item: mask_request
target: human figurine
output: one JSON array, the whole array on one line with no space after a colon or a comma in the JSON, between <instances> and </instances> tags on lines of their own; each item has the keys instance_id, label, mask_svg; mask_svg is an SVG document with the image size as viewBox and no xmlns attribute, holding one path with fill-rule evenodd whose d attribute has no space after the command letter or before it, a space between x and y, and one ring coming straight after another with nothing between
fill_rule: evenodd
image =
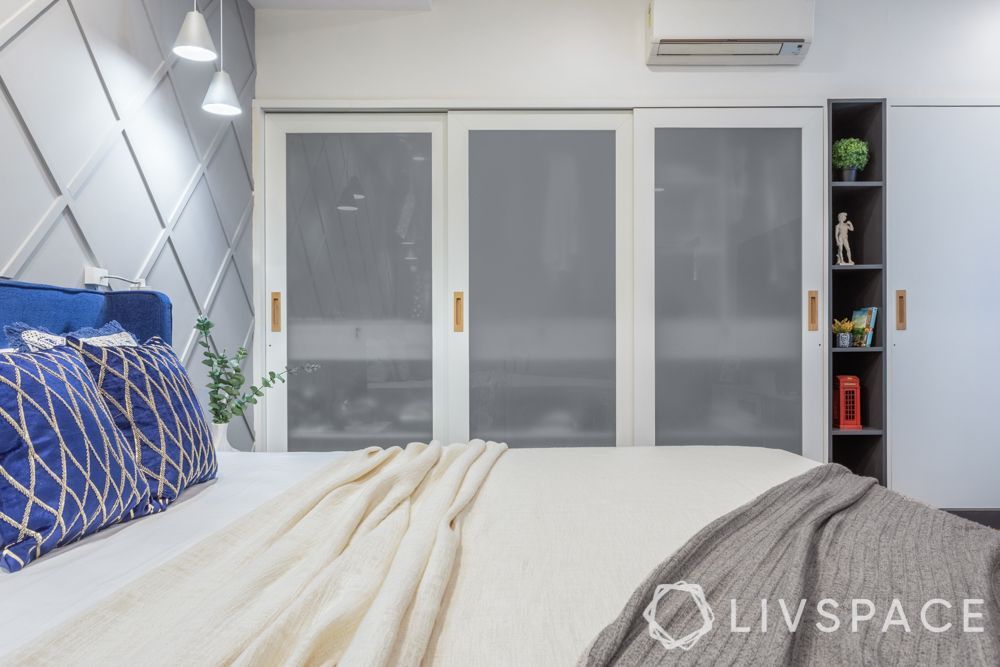
<instances>
[{"instance_id":1,"label":"human figurine","mask_svg":"<svg viewBox=\"0 0 1000 667\"><path fill-rule=\"evenodd\" d=\"M852 258L850 245L848 237L849 232L854 231L854 227L851 221L847 220L847 212L839 212L837 218L838 222L835 227L835 239L837 246L837 265L853 265L855 264ZM847 260L844 262L844 252L846 249Z\"/></svg>"}]
</instances>

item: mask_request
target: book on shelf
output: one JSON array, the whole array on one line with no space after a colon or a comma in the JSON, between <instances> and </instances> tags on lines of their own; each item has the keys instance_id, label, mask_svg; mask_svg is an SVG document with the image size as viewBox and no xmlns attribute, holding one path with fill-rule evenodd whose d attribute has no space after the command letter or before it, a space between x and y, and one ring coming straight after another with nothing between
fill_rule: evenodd
<instances>
[{"instance_id":1,"label":"book on shelf","mask_svg":"<svg viewBox=\"0 0 1000 667\"><path fill-rule=\"evenodd\" d=\"M871 347L878 309L877 307L865 307L854 311L852 318L853 327L852 338L852 345L855 347Z\"/></svg>"}]
</instances>

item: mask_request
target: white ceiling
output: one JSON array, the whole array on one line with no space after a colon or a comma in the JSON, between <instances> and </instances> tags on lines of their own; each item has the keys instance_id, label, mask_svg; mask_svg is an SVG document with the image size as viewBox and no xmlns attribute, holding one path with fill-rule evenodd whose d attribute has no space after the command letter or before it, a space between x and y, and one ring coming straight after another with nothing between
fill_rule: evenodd
<instances>
[{"instance_id":1,"label":"white ceiling","mask_svg":"<svg viewBox=\"0 0 1000 667\"><path fill-rule=\"evenodd\" d=\"M257 9L292 9L347 10L430 10L432 0L248 0Z\"/></svg>"}]
</instances>

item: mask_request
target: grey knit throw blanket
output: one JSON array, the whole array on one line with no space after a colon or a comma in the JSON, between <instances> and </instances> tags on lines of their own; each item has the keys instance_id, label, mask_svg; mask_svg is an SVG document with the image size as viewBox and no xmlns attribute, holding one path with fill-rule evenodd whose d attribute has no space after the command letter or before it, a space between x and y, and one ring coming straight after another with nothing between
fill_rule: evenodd
<instances>
[{"instance_id":1,"label":"grey knit throw blanket","mask_svg":"<svg viewBox=\"0 0 1000 667\"><path fill-rule=\"evenodd\" d=\"M579 661L581 665L1000 665L1000 532L912 501L838 465L828 463L773 488L750 503L711 523L659 566L633 594L619 617L599 634ZM704 604L699 606L697 586L703 591ZM679 589L660 586L681 583ZM660 587L658 602L650 607Z\"/></svg>"}]
</instances>

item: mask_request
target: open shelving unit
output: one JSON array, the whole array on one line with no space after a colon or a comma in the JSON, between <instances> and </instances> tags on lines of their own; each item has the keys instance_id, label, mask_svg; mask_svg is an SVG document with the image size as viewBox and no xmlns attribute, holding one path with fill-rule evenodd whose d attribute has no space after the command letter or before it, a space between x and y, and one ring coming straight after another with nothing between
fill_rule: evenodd
<instances>
[{"instance_id":1,"label":"open shelving unit","mask_svg":"<svg viewBox=\"0 0 1000 667\"><path fill-rule=\"evenodd\" d=\"M847 467L857 474L876 478L884 486L887 480L886 414L887 349L885 343L887 294L885 270L886 260L886 107L884 99L836 99L828 101L829 145L840 138L855 137L867 140L870 150L870 162L854 182L839 181L839 171L830 169L828 227L831 249L829 260L830 319L850 317L855 309L870 306L878 307L872 348L834 348L831 343L829 357L831 400L836 400L836 375L856 375L861 381L861 430L842 430L834 428L831 419L829 437L829 460ZM844 210L856 228L850 237L855 266L836 266L836 244L832 241L837 214Z\"/></svg>"}]
</instances>

